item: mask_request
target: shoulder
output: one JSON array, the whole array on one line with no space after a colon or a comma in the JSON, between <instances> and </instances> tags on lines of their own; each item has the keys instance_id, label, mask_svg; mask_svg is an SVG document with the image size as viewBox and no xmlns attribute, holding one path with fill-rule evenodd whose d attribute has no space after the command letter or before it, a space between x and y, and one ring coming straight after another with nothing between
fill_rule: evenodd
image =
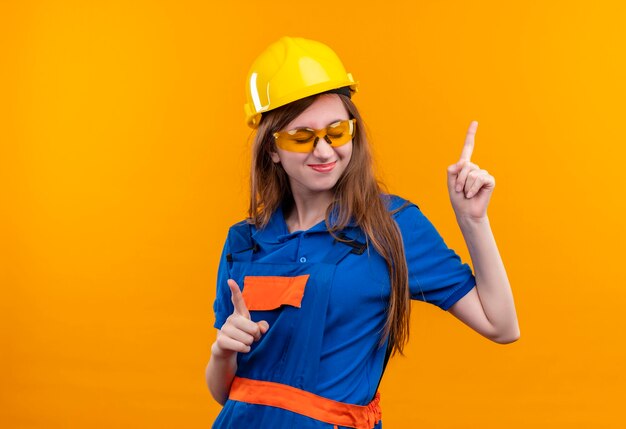
<instances>
[{"instance_id":1,"label":"shoulder","mask_svg":"<svg viewBox=\"0 0 626 429\"><path fill-rule=\"evenodd\" d=\"M250 222L250 218L247 218L233 224L229 227L229 232L235 230L243 229L251 227L254 227L251 221Z\"/></svg>"},{"instance_id":2,"label":"shoulder","mask_svg":"<svg viewBox=\"0 0 626 429\"><path fill-rule=\"evenodd\" d=\"M390 194L384 194L383 197L392 216L403 234L410 231L413 234L422 234L435 228L416 203L396 195Z\"/></svg>"},{"instance_id":3,"label":"shoulder","mask_svg":"<svg viewBox=\"0 0 626 429\"><path fill-rule=\"evenodd\" d=\"M250 240L251 235L257 230L252 223L248 219L244 219L234 224L229 227L226 240L227 244L230 248L238 248L240 243L245 246Z\"/></svg>"},{"instance_id":4,"label":"shoulder","mask_svg":"<svg viewBox=\"0 0 626 429\"><path fill-rule=\"evenodd\" d=\"M254 231L254 226L250 221L249 219L245 219L231 225L228 230L228 235L230 238L231 234L234 234L243 232L247 232L251 230Z\"/></svg>"},{"instance_id":5,"label":"shoulder","mask_svg":"<svg viewBox=\"0 0 626 429\"><path fill-rule=\"evenodd\" d=\"M414 203L404 198L397 195L391 194L380 194L383 202L391 213L394 218L397 218L399 214L404 212L408 210L410 212L414 210L419 211L419 207Z\"/></svg>"}]
</instances>

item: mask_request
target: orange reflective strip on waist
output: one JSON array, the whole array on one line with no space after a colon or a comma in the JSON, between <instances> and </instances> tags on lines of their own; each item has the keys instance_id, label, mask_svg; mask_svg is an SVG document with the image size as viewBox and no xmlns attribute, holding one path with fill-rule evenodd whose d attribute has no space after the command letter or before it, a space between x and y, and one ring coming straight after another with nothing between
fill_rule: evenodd
<instances>
[{"instance_id":1,"label":"orange reflective strip on waist","mask_svg":"<svg viewBox=\"0 0 626 429\"><path fill-rule=\"evenodd\" d=\"M381 420L380 396L378 392L370 404L363 406L334 401L291 386L279 383L235 377L230 390L229 399L254 404L271 406L283 409L315 419L330 424L359 429L371 429Z\"/></svg>"}]
</instances>

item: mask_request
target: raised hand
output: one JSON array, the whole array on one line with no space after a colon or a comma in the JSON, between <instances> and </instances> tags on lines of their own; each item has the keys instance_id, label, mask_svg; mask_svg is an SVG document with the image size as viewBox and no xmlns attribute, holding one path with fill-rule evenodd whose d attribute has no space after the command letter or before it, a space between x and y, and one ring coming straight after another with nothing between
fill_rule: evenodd
<instances>
[{"instance_id":1,"label":"raised hand","mask_svg":"<svg viewBox=\"0 0 626 429\"><path fill-rule=\"evenodd\" d=\"M448 189L452 205L457 217L467 218L473 220L479 220L487 217L486 213L488 204L495 185L495 178L489 174L486 170L478 168L479 166L471 162L471 156L474 148L475 140L475 136L478 125L478 121L472 121L468 129L460 158L455 164L450 165L447 169L448 185Z\"/></svg>"},{"instance_id":2,"label":"raised hand","mask_svg":"<svg viewBox=\"0 0 626 429\"><path fill-rule=\"evenodd\" d=\"M256 322L252 321L250 315L243 298L240 288L234 280L229 279L228 284L231 291L231 297L234 307L234 312L227 319L223 326L218 332L216 340L212 347L212 354L217 357L227 357L237 352L246 353L250 351L252 342L260 340L261 336L266 333L269 328L269 324L265 321Z\"/></svg>"}]
</instances>

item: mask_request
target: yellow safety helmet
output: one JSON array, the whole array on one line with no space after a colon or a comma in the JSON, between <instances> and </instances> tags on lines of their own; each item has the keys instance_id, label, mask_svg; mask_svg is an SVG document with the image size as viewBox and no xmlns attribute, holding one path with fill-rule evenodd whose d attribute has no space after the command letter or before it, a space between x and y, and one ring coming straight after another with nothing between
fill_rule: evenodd
<instances>
[{"instance_id":1,"label":"yellow safety helmet","mask_svg":"<svg viewBox=\"0 0 626 429\"><path fill-rule=\"evenodd\" d=\"M351 74L346 72L342 63L334 51L327 46L319 42L302 38L283 37L268 47L254 62L248 74L246 85L246 92L247 102L244 106L247 124L253 128L258 127L263 113L297 100L316 94L344 87L349 87L349 94L356 93L358 83L353 78Z\"/></svg>"}]
</instances>

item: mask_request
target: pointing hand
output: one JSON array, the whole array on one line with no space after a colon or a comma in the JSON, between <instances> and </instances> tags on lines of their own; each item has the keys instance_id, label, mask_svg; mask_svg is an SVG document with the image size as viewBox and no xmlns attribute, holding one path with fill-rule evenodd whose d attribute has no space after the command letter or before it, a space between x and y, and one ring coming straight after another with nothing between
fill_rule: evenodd
<instances>
[{"instance_id":1,"label":"pointing hand","mask_svg":"<svg viewBox=\"0 0 626 429\"><path fill-rule=\"evenodd\" d=\"M486 170L480 169L479 166L471 162L471 156L474 148L475 140L475 136L478 125L478 121L472 121L468 129L460 158L456 163L451 165L447 168L448 184L448 189L452 205L457 217L465 217L473 220L477 220L485 218L488 204L495 185L495 178L489 174Z\"/></svg>"},{"instance_id":2,"label":"pointing hand","mask_svg":"<svg viewBox=\"0 0 626 429\"><path fill-rule=\"evenodd\" d=\"M240 288L234 280L228 279L228 285L231 291L231 297L234 307L234 311L228 318L220 330L218 331L217 338L212 348L212 354L222 358L231 355L236 352L246 353L250 351L252 343L261 339L261 336L266 333L269 328L269 324L265 321L256 322L252 321L241 292Z\"/></svg>"}]
</instances>

